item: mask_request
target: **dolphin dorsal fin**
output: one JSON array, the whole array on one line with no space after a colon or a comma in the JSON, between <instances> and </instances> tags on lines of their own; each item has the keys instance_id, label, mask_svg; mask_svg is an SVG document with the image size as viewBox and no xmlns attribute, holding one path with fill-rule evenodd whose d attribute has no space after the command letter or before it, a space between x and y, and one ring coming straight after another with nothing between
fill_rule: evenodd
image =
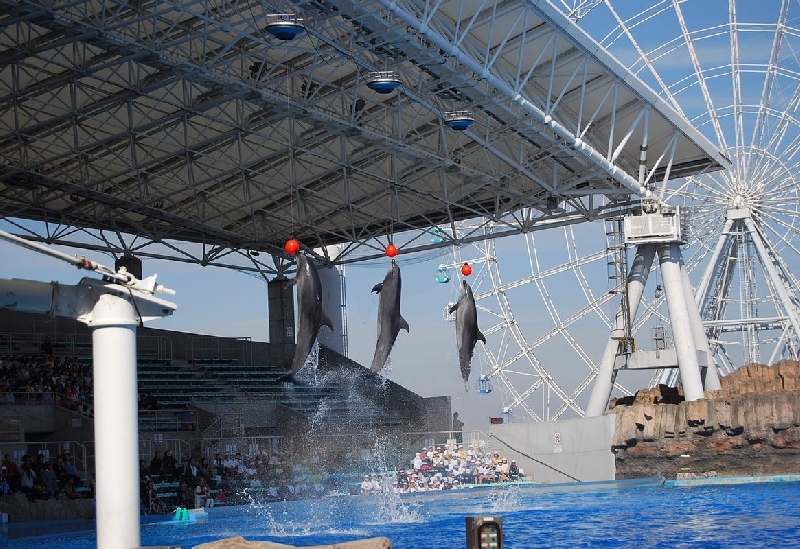
<instances>
[{"instance_id":1,"label":"dolphin dorsal fin","mask_svg":"<svg viewBox=\"0 0 800 549\"><path fill-rule=\"evenodd\" d=\"M383 283L382 282L377 284L372 288L371 292L378 293L380 293L382 290Z\"/></svg>"},{"instance_id":2,"label":"dolphin dorsal fin","mask_svg":"<svg viewBox=\"0 0 800 549\"><path fill-rule=\"evenodd\" d=\"M476 340L479 340L486 344L486 340L485 337L480 330L478 330L476 338Z\"/></svg>"},{"instance_id":3,"label":"dolphin dorsal fin","mask_svg":"<svg viewBox=\"0 0 800 549\"><path fill-rule=\"evenodd\" d=\"M406 320L401 316L400 315L399 324L400 329L403 329L410 333L410 329L408 324Z\"/></svg>"}]
</instances>

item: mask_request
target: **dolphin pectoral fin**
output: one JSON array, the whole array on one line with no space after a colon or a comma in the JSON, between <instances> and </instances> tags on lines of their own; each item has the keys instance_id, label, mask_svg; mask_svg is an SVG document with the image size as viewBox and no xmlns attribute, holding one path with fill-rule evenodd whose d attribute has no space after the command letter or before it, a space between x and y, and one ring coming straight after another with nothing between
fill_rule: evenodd
<instances>
[{"instance_id":1,"label":"dolphin pectoral fin","mask_svg":"<svg viewBox=\"0 0 800 549\"><path fill-rule=\"evenodd\" d=\"M320 324L320 326L326 326L332 330L334 330L334 326L332 321L331 320L324 311L321 311Z\"/></svg>"},{"instance_id":2,"label":"dolphin pectoral fin","mask_svg":"<svg viewBox=\"0 0 800 549\"><path fill-rule=\"evenodd\" d=\"M406 320L401 316L399 320L399 325L400 329L403 329L410 333L410 329L408 324Z\"/></svg>"},{"instance_id":3,"label":"dolphin pectoral fin","mask_svg":"<svg viewBox=\"0 0 800 549\"><path fill-rule=\"evenodd\" d=\"M449 315L450 314L457 310L459 305L459 303L457 302L451 306L448 310Z\"/></svg>"},{"instance_id":4,"label":"dolphin pectoral fin","mask_svg":"<svg viewBox=\"0 0 800 549\"><path fill-rule=\"evenodd\" d=\"M486 344L486 340L485 337L480 330L478 330L476 338L476 340L479 340Z\"/></svg>"},{"instance_id":5,"label":"dolphin pectoral fin","mask_svg":"<svg viewBox=\"0 0 800 549\"><path fill-rule=\"evenodd\" d=\"M382 289L383 285L382 281L381 283L376 284L372 289L371 292L378 293L380 293Z\"/></svg>"}]
</instances>

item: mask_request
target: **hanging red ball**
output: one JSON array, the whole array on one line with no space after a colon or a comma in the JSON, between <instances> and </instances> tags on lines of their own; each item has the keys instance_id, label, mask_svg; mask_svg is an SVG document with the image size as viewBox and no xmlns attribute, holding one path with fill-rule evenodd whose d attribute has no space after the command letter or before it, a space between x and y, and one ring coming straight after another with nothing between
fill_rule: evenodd
<instances>
[{"instance_id":1,"label":"hanging red ball","mask_svg":"<svg viewBox=\"0 0 800 549\"><path fill-rule=\"evenodd\" d=\"M291 255L295 255L299 251L300 247L299 242L295 239L290 239L286 241L284 248L287 253Z\"/></svg>"},{"instance_id":2,"label":"hanging red ball","mask_svg":"<svg viewBox=\"0 0 800 549\"><path fill-rule=\"evenodd\" d=\"M392 258L396 256L398 252L398 251L397 247L393 244L389 244L385 249L385 253L388 257Z\"/></svg>"},{"instance_id":3,"label":"hanging red ball","mask_svg":"<svg viewBox=\"0 0 800 549\"><path fill-rule=\"evenodd\" d=\"M464 263L461 268L461 271L462 275L466 276L470 276L472 272L472 268L468 263Z\"/></svg>"}]
</instances>

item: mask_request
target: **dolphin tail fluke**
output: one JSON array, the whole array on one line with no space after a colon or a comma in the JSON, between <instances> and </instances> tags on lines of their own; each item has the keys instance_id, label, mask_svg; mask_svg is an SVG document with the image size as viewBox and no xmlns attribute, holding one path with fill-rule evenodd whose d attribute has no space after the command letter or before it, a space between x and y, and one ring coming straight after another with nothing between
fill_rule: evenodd
<instances>
[{"instance_id":1,"label":"dolphin tail fluke","mask_svg":"<svg viewBox=\"0 0 800 549\"><path fill-rule=\"evenodd\" d=\"M476 340L479 340L486 344L486 340L485 337L480 330L478 330L476 338Z\"/></svg>"},{"instance_id":2,"label":"dolphin tail fluke","mask_svg":"<svg viewBox=\"0 0 800 549\"><path fill-rule=\"evenodd\" d=\"M320 324L320 326L326 326L332 330L334 330L334 326L332 321L331 320L324 311L321 311Z\"/></svg>"},{"instance_id":3,"label":"dolphin tail fluke","mask_svg":"<svg viewBox=\"0 0 800 549\"><path fill-rule=\"evenodd\" d=\"M403 329L410 333L410 329L408 324L406 320L401 316L399 320L399 325L400 329Z\"/></svg>"},{"instance_id":4,"label":"dolphin tail fluke","mask_svg":"<svg viewBox=\"0 0 800 549\"><path fill-rule=\"evenodd\" d=\"M383 285L382 281L381 283L376 284L372 289L371 292L376 293L380 293L382 289Z\"/></svg>"}]
</instances>

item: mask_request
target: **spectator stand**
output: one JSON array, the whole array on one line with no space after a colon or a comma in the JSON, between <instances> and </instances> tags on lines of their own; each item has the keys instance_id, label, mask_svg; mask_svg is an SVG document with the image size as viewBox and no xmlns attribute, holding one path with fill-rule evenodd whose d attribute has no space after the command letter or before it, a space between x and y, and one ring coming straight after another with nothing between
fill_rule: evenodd
<instances>
[{"instance_id":1,"label":"spectator stand","mask_svg":"<svg viewBox=\"0 0 800 549\"><path fill-rule=\"evenodd\" d=\"M26 453L34 460L40 453L47 460L53 461L59 456L67 452L71 454L77 473L81 478L81 485L88 483L90 478L91 465L94 459L93 450L90 446L73 441L47 441L45 442L0 442L0 456L8 454L19 464Z\"/></svg>"}]
</instances>

